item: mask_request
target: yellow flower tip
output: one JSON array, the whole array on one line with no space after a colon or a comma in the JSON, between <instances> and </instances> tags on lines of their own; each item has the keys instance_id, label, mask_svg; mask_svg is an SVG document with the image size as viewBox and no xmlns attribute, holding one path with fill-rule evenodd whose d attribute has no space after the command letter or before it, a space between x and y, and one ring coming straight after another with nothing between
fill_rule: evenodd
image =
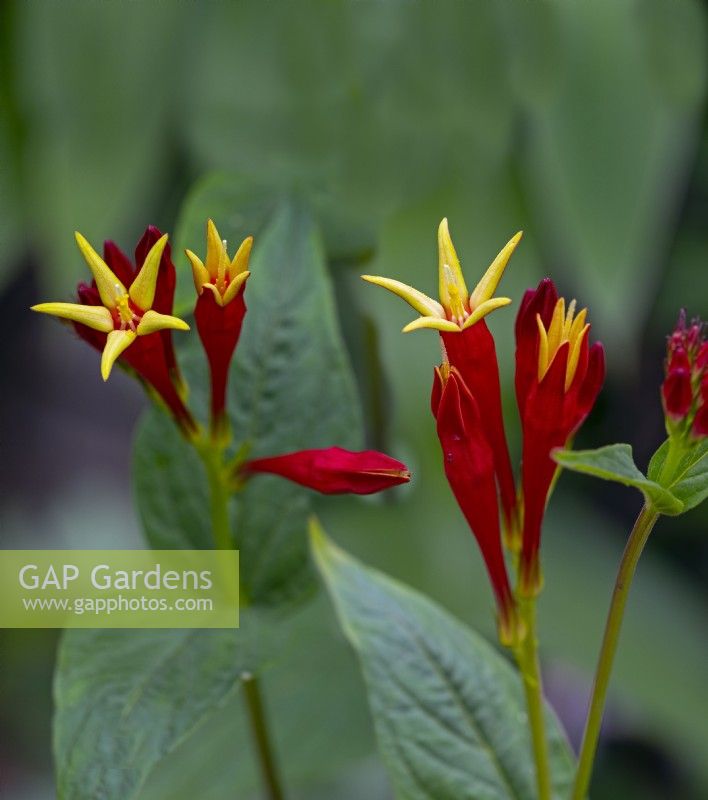
<instances>
[{"instance_id":1,"label":"yellow flower tip","mask_svg":"<svg viewBox=\"0 0 708 800\"><path fill-rule=\"evenodd\" d=\"M212 280L217 280L220 270L224 268L225 263L228 263L228 258L224 244L216 227L212 219L208 219L207 224L207 253L205 263L207 269Z\"/></svg>"},{"instance_id":2,"label":"yellow flower tip","mask_svg":"<svg viewBox=\"0 0 708 800\"><path fill-rule=\"evenodd\" d=\"M210 281L210 276L208 271L199 257L188 248L184 251L190 263L192 270L193 279L196 291L201 295L203 291L204 284Z\"/></svg>"},{"instance_id":3,"label":"yellow flower tip","mask_svg":"<svg viewBox=\"0 0 708 800\"><path fill-rule=\"evenodd\" d=\"M79 249L94 277L99 295L104 306L110 309L116 308L116 298L127 293L125 287L118 278L81 233L75 230L75 239Z\"/></svg>"},{"instance_id":4,"label":"yellow flower tip","mask_svg":"<svg viewBox=\"0 0 708 800\"><path fill-rule=\"evenodd\" d=\"M443 218L438 229L439 273L439 295L442 306L454 317L459 316L458 305L466 311L468 292L458 257L450 236L447 218Z\"/></svg>"},{"instance_id":5,"label":"yellow flower tip","mask_svg":"<svg viewBox=\"0 0 708 800\"><path fill-rule=\"evenodd\" d=\"M241 288L246 282L251 273L247 270L238 273L235 277L232 278L226 290L223 295L223 305L225 306L231 302L237 295Z\"/></svg>"},{"instance_id":6,"label":"yellow flower tip","mask_svg":"<svg viewBox=\"0 0 708 800\"><path fill-rule=\"evenodd\" d=\"M80 323L98 331L107 333L113 330L114 326L111 312L103 306L93 306L71 303L50 303L36 304L30 310L55 316L73 322Z\"/></svg>"},{"instance_id":7,"label":"yellow flower tip","mask_svg":"<svg viewBox=\"0 0 708 800\"><path fill-rule=\"evenodd\" d=\"M419 313L426 317L438 317L444 320L446 317L445 312L441 304L419 291L408 285L396 280L379 276L363 275L361 277L368 282L386 289L405 301Z\"/></svg>"},{"instance_id":8,"label":"yellow flower tip","mask_svg":"<svg viewBox=\"0 0 708 800\"><path fill-rule=\"evenodd\" d=\"M248 236L243 240L236 253L231 263L230 273L232 277L248 270L250 256L254 240L253 236Z\"/></svg>"},{"instance_id":9,"label":"yellow flower tip","mask_svg":"<svg viewBox=\"0 0 708 800\"><path fill-rule=\"evenodd\" d=\"M537 312L536 319L539 335L539 345L538 368L537 376L539 381L543 378L547 370L549 359L549 346L547 333L540 315Z\"/></svg>"},{"instance_id":10,"label":"yellow flower tip","mask_svg":"<svg viewBox=\"0 0 708 800\"><path fill-rule=\"evenodd\" d=\"M565 388L566 392L570 389L578 367L581 349L583 341L589 330L590 324L585 324L576 335L575 338L570 340L570 351L566 371Z\"/></svg>"},{"instance_id":11,"label":"yellow flower tip","mask_svg":"<svg viewBox=\"0 0 708 800\"><path fill-rule=\"evenodd\" d=\"M497 309L508 305L512 302L511 298L505 297L496 297L485 301L475 308L465 321L462 327L463 330L468 328L475 324L492 312Z\"/></svg>"},{"instance_id":12,"label":"yellow flower tip","mask_svg":"<svg viewBox=\"0 0 708 800\"><path fill-rule=\"evenodd\" d=\"M107 340L102 354L101 363L101 374L104 381L107 381L111 373L114 364L119 357L136 338L136 333L129 330L114 330L108 334Z\"/></svg>"},{"instance_id":13,"label":"yellow flower tip","mask_svg":"<svg viewBox=\"0 0 708 800\"><path fill-rule=\"evenodd\" d=\"M481 279L478 283L470 296L470 306L472 310L482 303L492 298L502 277L506 267L513 253L521 240L523 236L523 231L519 231L512 237L497 255Z\"/></svg>"},{"instance_id":14,"label":"yellow flower tip","mask_svg":"<svg viewBox=\"0 0 708 800\"><path fill-rule=\"evenodd\" d=\"M129 294L130 298L141 310L146 311L151 308L154 299L160 264L164 250L168 240L168 234L164 234L150 249L140 270L130 287Z\"/></svg>"},{"instance_id":15,"label":"yellow flower tip","mask_svg":"<svg viewBox=\"0 0 708 800\"><path fill-rule=\"evenodd\" d=\"M403 333L408 333L416 330L425 329L431 329L440 331L457 332L461 329L455 322L442 318L428 316L418 318L405 326L402 330Z\"/></svg>"},{"instance_id":16,"label":"yellow flower tip","mask_svg":"<svg viewBox=\"0 0 708 800\"><path fill-rule=\"evenodd\" d=\"M137 327L136 331L138 335L147 335L162 330L168 329L188 331L190 326L182 319L169 315L159 313L153 310L148 310L142 317Z\"/></svg>"}]
</instances>

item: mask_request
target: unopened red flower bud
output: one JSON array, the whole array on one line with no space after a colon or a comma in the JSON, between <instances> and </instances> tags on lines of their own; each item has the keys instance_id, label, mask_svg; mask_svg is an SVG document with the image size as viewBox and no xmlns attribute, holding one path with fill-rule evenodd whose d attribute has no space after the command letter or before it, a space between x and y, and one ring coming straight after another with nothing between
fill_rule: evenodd
<instances>
[{"instance_id":1,"label":"unopened red flower bud","mask_svg":"<svg viewBox=\"0 0 708 800\"><path fill-rule=\"evenodd\" d=\"M684 419L690 411L693 401L693 393L691 383L691 373L689 368L680 367L671 370L667 376L662 386L662 395L665 412L674 422Z\"/></svg>"},{"instance_id":2,"label":"unopened red flower bud","mask_svg":"<svg viewBox=\"0 0 708 800\"><path fill-rule=\"evenodd\" d=\"M378 492L409 481L410 473L403 463L383 453L371 450L356 452L337 447L303 450L281 455L250 460L239 469L238 475L242 477L255 473L267 473L274 474L324 494L339 494L343 493L368 494Z\"/></svg>"}]
</instances>

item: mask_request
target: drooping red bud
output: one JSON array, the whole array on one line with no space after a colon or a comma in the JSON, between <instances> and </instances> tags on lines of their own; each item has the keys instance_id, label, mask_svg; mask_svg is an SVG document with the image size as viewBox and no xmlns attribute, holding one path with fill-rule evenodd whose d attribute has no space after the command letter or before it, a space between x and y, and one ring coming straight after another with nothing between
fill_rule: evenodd
<instances>
[{"instance_id":1,"label":"drooping red bud","mask_svg":"<svg viewBox=\"0 0 708 800\"><path fill-rule=\"evenodd\" d=\"M443 463L446 477L458 504L479 545L496 599L499 612L500 637L505 644L513 643L516 627L515 608L502 548L497 491L496 487L494 454L486 436L481 411L476 400L467 387L460 373L456 368L444 365L435 371L431 401L431 405L437 424L437 431L443 453Z\"/></svg>"},{"instance_id":2,"label":"drooping red bud","mask_svg":"<svg viewBox=\"0 0 708 800\"><path fill-rule=\"evenodd\" d=\"M410 473L403 463L383 453L371 450L355 452L338 447L297 451L277 456L255 459L247 462L238 470L241 476L256 473L267 473L274 474L324 494L339 494L343 493L368 494L378 492L409 481Z\"/></svg>"}]
</instances>

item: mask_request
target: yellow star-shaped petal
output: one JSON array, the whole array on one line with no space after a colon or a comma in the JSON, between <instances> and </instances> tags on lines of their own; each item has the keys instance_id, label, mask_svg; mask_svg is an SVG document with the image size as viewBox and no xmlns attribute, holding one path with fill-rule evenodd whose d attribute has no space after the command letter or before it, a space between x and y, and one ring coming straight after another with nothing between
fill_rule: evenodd
<instances>
[{"instance_id":1,"label":"yellow star-shaped petal","mask_svg":"<svg viewBox=\"0 0 708 800\"><path fill-rule=\"evenodd\" d=\"M387 289L409 303L421 316L404 327L403 333L424 328L455 332L467 329L496 309L508 305L512 300L507 297L494 297L495 292L510 258L522 237L522 232L518 232L502 249L469 295L458 257L450 236L447 218L441 221L438 231L439 273L439 302L408 285L396 280L379 276L363 275L364 280Z\"/></svg>"},{"instance_id":2,"label":"yellow star-shaped petal","mask_svg":"<svg viewBox=\"0 0 708 800\"><path fill-rule=\"evenodd\" d=\"M240 245L233 259L229 259L226 240L222 240L213 221L209 219L207 223L207 252L205 262L190 250L184 250L192 266L194 284L200 296L205 288L211 291L218 305L225 306L233 300L250 275L248 268L249 259L254 237L248 236Z\"/></svg>"},{"instance_id":3,"label":"yellow star-shaped petal","mask_svg":"<svg viewBox=\"0 0 708 800\"><path fill-rule=\"evenodd\" d=\"M161 258L168 239L167 235L162 236L149 251L141 268L128 289L123 284L85 238L76 231L76 242L93 275L102 305L94 306L77 303L42 303L32 306L32 310L78 323L107 334L101 362L102 379L107 380L118 357L140 336L166 329L189 330L188 324L179 318L159 313L152 310Z\"/></svg>"}]
</instances>

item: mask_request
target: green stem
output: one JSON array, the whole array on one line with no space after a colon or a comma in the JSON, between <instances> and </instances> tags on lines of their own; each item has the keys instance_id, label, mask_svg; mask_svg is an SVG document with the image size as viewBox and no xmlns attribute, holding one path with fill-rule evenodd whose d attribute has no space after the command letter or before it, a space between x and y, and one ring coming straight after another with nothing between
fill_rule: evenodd
<instances>
[{"instance_id":1,"label":"green stem","mask_svg":"<svg viewBox=\"0 0 708 800\"><path fill-rule=\"evenodd\" d=\"M628 594L638 561L651 531L659 516L650 504L645 504L638 517L632 530L621 561L612 598L597 666L587 720L580 752L577 771L571 800L584 800L588 790L602 722L608 687Z\"/></svg>"},{"instance_id":2,"label":"green stem","mask_svg":"<svg viewBox=\"0 0 708 800\"><path fill-rule=\"evenodd\" d=\"M213 439L207 441L195 442L195 446L205 466L209 488L212 531L215 549L228 550L235 548L231 534L229 515L229 501L231 492L228 480L229 467L224 462L225 445ZM256 677L245 673L241 678L251 731L268 800L283 800L284 796L280 785L266 720L260 687ZM248 598L240 584L240 604L243 608L248 605Z\"/></svg>"},{"instance_id":3,"label":"green stem","mask_svg":"<svg viewBox=\"0 0 708 800\"><path fill-rule=\"evenodd\" d=\"M284 800L284 795L281 787L270 741L266 717L259 683L256 677L251 675L245 675L241 678L252 735L260 766L263 782L266 789L268 800Z\"/></svg>"},{"instance_id":4,"label":"green stem","mask_svg":"<svg viewBox=\"0 0 708 800\"><path fill-rule=\"evenodd\" d=\"M536 627L536 598L522 598L520 602L520 614L524 629L524 638L515 649L516 660L520 670L526 700L536 772L538 800L551 800L551 784L549 758L544 715L544 705L541 675L538 654L538 643Z\"/></svg>"},{"instance_id":5,"label":"green stem","mask_svg":"<svg viewBox=\"0 0 708 800\"><path fill-rule=\"evenodd\" d=\"M230 530L228 507L230 492L225 478L223 465L222 448L209 444L199 451L206 469L210 495L210 512L215 549L222 550L229 550L234 548Z\"/></svg>"}]
</instances>

